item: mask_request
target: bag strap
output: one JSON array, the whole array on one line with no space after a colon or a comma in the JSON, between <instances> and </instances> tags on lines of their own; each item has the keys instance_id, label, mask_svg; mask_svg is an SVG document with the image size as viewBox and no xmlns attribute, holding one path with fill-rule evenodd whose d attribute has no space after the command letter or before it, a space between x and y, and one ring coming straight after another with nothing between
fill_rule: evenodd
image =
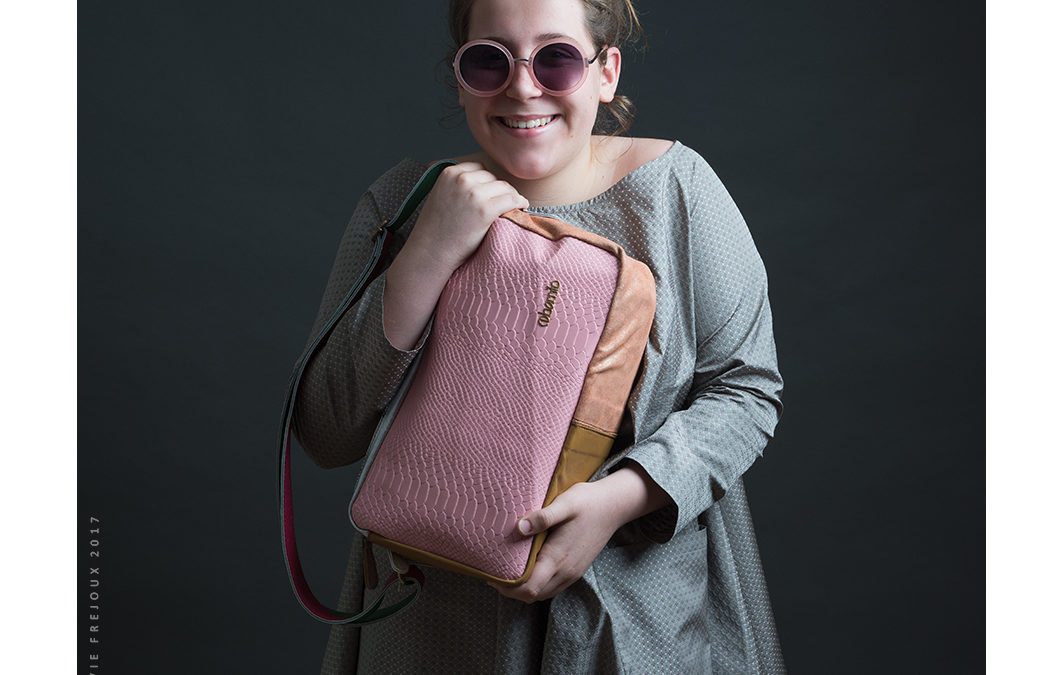
<instances>
[{"instance_id":1,"label":"bag strap","mask_svg":"<svg viewBox=\"0 0 1063 675\"><path fill-rule=\"evenodd\" d=\"M403 202L395 216L383 222L373 234L373 248L366 266L340 304L304 352L297 365L288 390L283 408L278 447L278 493L282 526L281 538L290 583L301 604L312 616L325 623L361 625L389 617L407 607L417 598L424 583L423 571L411 566L406 574L391 574L372 606L359 613L342 612L324 605L315 597L305 577L298 554L295 535L291 477L291 426L297 392L305 370L312 356L338 323L340 319L361 297L365 289L386 267L386 253L393 235L405 222L431 189L442 170L456 162L444 160L433 164L426 170ZM396 583L404 586L414 584L413 591L394 604L381 607L385 592Z\"/></svg>"}]
</instances>

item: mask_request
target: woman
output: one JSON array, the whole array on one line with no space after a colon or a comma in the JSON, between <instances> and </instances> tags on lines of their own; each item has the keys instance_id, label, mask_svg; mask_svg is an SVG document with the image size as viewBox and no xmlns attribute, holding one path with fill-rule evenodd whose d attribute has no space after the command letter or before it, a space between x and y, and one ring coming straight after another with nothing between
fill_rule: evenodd
<instances>
[{"instance_id":1,"label":"woman","mask_svg":"<svg viewBox=\"0 0 1063 675\"><path fill-rule=\"evenodd\" d=\"M620 42L640 28L630 1L572 0L451 0L450 26L459 54L459 100L480 150L442 173L414 222L401 233L401 249L309 365L297 405L296 432L313 461L327 468L357 461L384 407L423 341L429 318L448 276L475 250L494 218L514 207L551 215L614 240L654 271L659 302L642 375L630 399L631 419L602 470L520 521L524 534L549 533L529 581L507 589L427 567L422 599L399 617L366 627L333 627L322 673L376 672L783 672L783 667L741 478L770 438L782 406L763 266L738 210L704 159L677 142L595 134L610 113L625 127L629 104L616 94L621 68ZM319 325L331 314L367 257L370 232L396 209L424 168L405 160L376 181L360 202L344 236L319 314ZM363 592L361 546L356 537L339 607L357 611L372 594ZM584 65L560 76L530 57L546 44L544 54L576 48Z\"/></svg>"}]
</instances>

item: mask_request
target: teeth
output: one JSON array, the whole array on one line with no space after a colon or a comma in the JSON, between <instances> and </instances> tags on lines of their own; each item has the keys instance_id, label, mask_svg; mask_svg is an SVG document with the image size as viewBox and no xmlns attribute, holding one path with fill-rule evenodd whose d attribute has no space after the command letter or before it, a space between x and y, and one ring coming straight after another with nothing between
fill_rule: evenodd
<instances>
[{"instance_id":1,"label":"teeth","mask_svg":"<svg viewBox=\"0 0 1063 675\"><path fill-rule=\"evenodd\" d=\"M510 120L502 117L502 120L505 125L511 128L518 128L523 129L536 128L547 124L554 118L551 116L530 120Z\"/></svg>"}]
</instances>

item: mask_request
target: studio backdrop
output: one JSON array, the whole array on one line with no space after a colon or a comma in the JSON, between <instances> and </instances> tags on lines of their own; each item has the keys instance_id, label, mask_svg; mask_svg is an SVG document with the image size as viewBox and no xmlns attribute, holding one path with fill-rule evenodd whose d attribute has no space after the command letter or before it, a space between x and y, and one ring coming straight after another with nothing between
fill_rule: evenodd
<instances>
[{"instance_id":1,"label":"studio backdrop","mask_svg":"<svg viewBox=\"0 0 1063 675\"><path fill-rule=\"evenodd\" d=\"M91 648L109 673L315 673L329 630L304 613L289 590L279 540L275 452L278 419L290 370L308 335L341 233L358 197L379 174L406 156L425 162L475 150L447 79L445 3L158 2L117 1L81 8L79 15L78 518L79 668ZM984 659L983 551L984 305L984 14L956 2L642 2L648 49L624 52L620 89L639 106L633 135L678 139L707 158L741 208L767 267L786 406L775 438L745 478L786 663L793 674L973 672ZM353 479L349 470L321 471L300 455L294 465L300 545L308 576L321 598L336 598L352 534L345 511Z\"/></svg>"}]
</instances>

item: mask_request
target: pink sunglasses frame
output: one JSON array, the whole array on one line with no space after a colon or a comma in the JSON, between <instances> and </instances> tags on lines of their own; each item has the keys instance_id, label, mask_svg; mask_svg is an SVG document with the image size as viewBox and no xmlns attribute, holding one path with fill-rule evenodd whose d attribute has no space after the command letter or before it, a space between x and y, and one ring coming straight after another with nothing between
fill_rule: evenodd
<instances>
[{"instance_id":1,"label":"pink sunglasses frame","mask_svg":"<svg viewBox=\"0 0 1063 675\"><path fill-rule=\"evenodd\" d=\"M592 58L586 59L579 44L573 40L561 37L546 41L537 46L527 58L514 58L511 52L502 44L492 40L483 39L467 42L457 51L452 65L459 83L469 94L481 97L488 97L496 95L509 87L516 73L516 63L522 61L528 66L529 75L537 87L547 94L555 96L565 96L579 89L586 80L590 65L600 58L602 54L608 49L608 45L604 47ZM584 62L583 73L576 84L565 90L555 90L545 87L536 76L532 64L539 51L548 46L560 43L568 44L577 50ZM462 55L470 48L479 45L489 45L500 49L509 61L509 73L503 84L496 89L485 93L474 89L463 79L459 66Z\"/></svg>"}]
</instances>

